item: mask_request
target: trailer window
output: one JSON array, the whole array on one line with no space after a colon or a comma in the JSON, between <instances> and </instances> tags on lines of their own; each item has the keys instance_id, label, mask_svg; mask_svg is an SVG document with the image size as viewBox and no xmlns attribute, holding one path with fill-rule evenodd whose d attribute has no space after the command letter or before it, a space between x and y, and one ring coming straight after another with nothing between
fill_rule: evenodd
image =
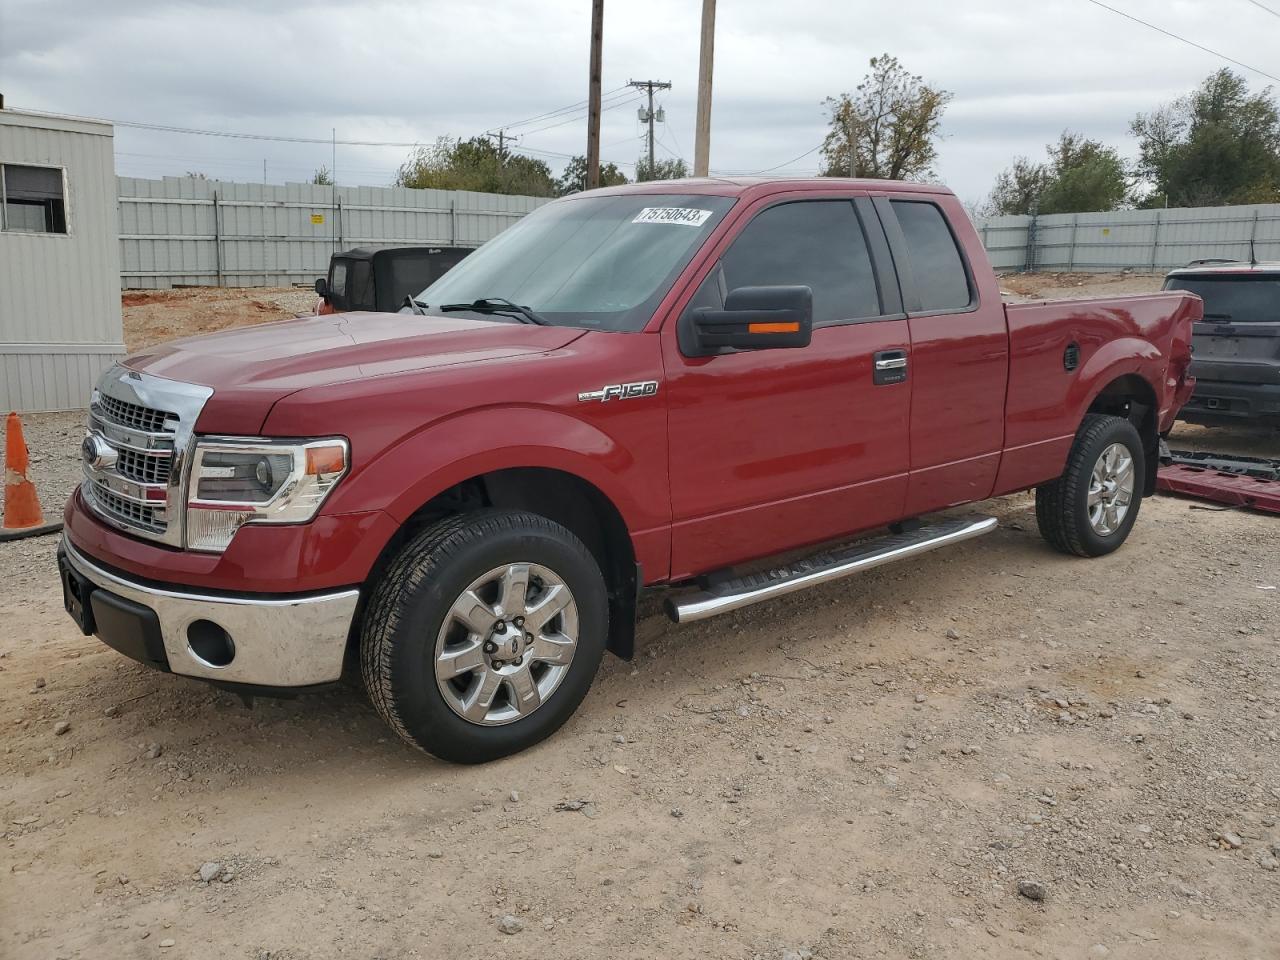
<instances>
[{"instance_id":1,"label":"trailer window","mask_svg":"<svg viewBox=\"0 0 1280 960\"><path fill-rule=\"evenodd\" d=\"M905 238L913 280L921 302L920 312L964 311L972 304L973 296L964 262L955 238L941 210L931 202L892 200L892 207Z\"/></svg>"},{"instance_id":2,"label":"trailer window","mask_svg":"<svg viewBox=\"0 0 1280 960\"><path fill-rule=\"evenodd\" d=\"M63 174L61 168L23 166L5 163L0 168L3 198L3 230L36 233L67 233Z\"/></svg>"}]
</instances>

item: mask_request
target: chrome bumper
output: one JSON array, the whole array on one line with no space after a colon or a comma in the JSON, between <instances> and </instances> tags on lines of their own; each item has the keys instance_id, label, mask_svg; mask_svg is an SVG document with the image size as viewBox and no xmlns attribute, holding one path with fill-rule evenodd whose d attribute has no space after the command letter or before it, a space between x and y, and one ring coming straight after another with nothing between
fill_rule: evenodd
<instances>
[{"instance_id":1,"label":"chrome bumper","mask_svg":"<svg viewBox=\"0 0 1280 960\"><path fill-rule=\"evenodd\" d=\"M271 687L300 687L336 681L341 675L346 643L360 592L355 589L293 599L263 599L204 595L145 586L104 570L83 555L64 536L63 547L68 564L98 589L151 609L157 615L170 670L177 674L211 680ZM233 642L235 652L228 663L219 667L197 655L188 639L188 628L198 621L208 621L223 629Z\"/></svg>"}]
</instances>

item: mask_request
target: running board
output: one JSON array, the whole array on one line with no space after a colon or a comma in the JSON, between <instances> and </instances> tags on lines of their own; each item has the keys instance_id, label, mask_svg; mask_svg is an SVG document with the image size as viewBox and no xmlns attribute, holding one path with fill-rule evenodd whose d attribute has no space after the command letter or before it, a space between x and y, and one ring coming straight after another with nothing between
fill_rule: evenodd
<instances>
[{"instance_id":1,"label":"running board","mask_svg":"<svg viewBox=\"0 0 1280 960\"><path fill-rule=\"evenodd\" d=\"M846 548L805 558L789 565L725 581L705 590L666 599L664 606L669 617L677 623L690 623L839 579L896 561L906 559L991 532L998 525L995 517L945 520L909 531L855 543Z\"/></svg>"}]
</instances>

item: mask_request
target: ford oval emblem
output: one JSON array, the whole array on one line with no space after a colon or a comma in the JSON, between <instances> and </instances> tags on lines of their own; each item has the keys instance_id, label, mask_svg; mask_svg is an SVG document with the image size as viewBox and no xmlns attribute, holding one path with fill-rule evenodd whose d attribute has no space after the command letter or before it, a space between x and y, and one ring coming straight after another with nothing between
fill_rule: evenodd
<instances>
[{"instance_id":1,"label":"ford oval emblem","mask_svg":"<svg viewBox=\"0 0 1280 960\"><path fill-rule=\"evenodd\" d=\"M87 435L82 443L82 458L86 465L95 470L105 470L114 466L118 456L117 451L100 438L94 435Z\"/></svg>"}]
</instances>

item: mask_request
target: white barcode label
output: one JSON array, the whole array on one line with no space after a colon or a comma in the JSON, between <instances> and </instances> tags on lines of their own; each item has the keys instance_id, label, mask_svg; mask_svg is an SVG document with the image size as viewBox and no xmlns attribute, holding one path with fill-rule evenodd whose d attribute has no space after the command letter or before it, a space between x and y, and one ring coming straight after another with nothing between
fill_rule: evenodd
<instances>
[{"instance_id":1,"label":"white barcode label","mask_svg":"<svg viewBox=\"0 0 1280 960\"><path fill-rule=\"evenodd\" d=\"M713 211L694 208L662 207L642 209L632 222L637 223L668 223L700 227L711 215Z\"/></svg>"}]
</instances>

